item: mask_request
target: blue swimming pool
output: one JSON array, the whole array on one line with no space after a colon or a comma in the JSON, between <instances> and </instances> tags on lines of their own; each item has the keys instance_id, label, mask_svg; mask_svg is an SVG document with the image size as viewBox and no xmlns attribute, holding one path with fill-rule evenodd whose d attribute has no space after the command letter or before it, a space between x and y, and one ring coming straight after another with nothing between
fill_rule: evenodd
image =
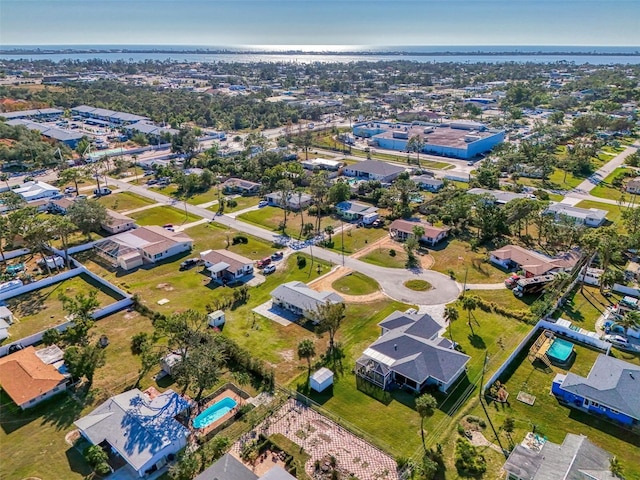
<instances>
[{"instance_id":1,"label":"blue swimming pool","mask_svg":"<svg viewBox=\"0 0 640 480\"><path fill-rule=\"evenodd\" d=\"M204 428L224 416L237 406L237 402L230 397L225 397L207 408L194 418L193 425L196 428Z\"/></svg>"},{"instance_id":2,"label":"blue swimming pool","mask_svg":"<svg viewBox=\"0 0 640 480\"><path fill-rule=\"evenodd\" d=\"M565 340L558 338L556 338L547 352L547 356L552 360L554 360L560 363L565 363L569 358L573 350L573 344Z\"/></svg>"}]
</instances>

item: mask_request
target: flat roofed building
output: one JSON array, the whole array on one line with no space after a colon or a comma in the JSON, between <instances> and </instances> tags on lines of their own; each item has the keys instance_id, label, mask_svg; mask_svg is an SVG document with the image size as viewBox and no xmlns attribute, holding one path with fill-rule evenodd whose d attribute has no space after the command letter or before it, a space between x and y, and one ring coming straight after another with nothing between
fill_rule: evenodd
<instances>
[{"instance_id":1,"label":"flat roofed building","mask_svg":"<svg viewBox=\"0 0 640 480\"><path fill-rule=\"evenodd\" d=\"M371 139L377 145L382 148L399 151L407 151L410 137L419 137L424 144L420 152L448 157L466 159L474 158L489 151L496 145L504 141L505 131L488 129L484 124L476 122L456 121L456 122L432 124L424 122L400 123L381 121L356 123L353 128L354 135Z\"/></svg>"},{"instance_id":2,"label":"flat roofed building","mask_svg":"<svg viewBox=\"0 0 640 480\"><path fill-rule=\"evenodd\" d=\"M22 409L30 408L47 399L65 390L67 379L52 365L45 362L39 358L34 347L30 346L4 357L0 358L0 385L10 398Z\"/></svg>"},{"instance_id":3,"label":"flat roofed building","mask_svg":"<svg viewBox=\"0 0 640 480\"><path fill-rule=\"evenodd\" d=\"M25 182L19 187L12 190L15 193L21 196L27 203L45 199L58 195L60 191L58 188L41 181L31 181Z\"/></svg>"},{"instance_id":4,"label":"flat roofed building","mask_svg":"<svg viewBox=\"0 0 640 480\"><path fill-rule=\"evenodd\" d=\"M111 123L124 125L142 121L149 120L148 117L138 115L124 112L119 112L107 109L93 107L85 105L81 105L71 109L72 114L80 116L85 118L89 118L106 121Z\"/></svg>"},{"instance_id":5,"label":"flat roofed building","mask_svg":"<svg viewBox=\"0 0 640 480\"><path fill-rule=\"evenodd\" d=\"M19 111L7 112L0 112L0 117L3 117L8 120L19 119L26 119L30 118L37 119L54 119L59 117L63 115L64 111L59 109L53 108L45 108L41 109L35 109Z\"/></svg>"},{"instance_id":6,"label":"flat roofed building","mask_svg":"<svg viewBox=\"0 0 640 480\"><path fill-rule=\"evenodd\" d=\"M376 180L385 183L390 183L406 170L405 168L385 162L374 160L367 160L362 162L358 162L354 164L346 166L343 171L345 176L356 177L371 180Z\"/></svg>"},{"instance_id":7,"label":"flat roofed building","mask_svg":"<svg viewBox=\"0 0 640 480\"><path fill-rule=\"evenodd\" d=\"M26 119L19 118L5 122L9 125L16 126L21 125L31 130L36 130L40 132L42 136L58 141L63 143L71 148L75 148L84 135L75 131L62 129L31 121Z\"/></svg>"}]
</instances>

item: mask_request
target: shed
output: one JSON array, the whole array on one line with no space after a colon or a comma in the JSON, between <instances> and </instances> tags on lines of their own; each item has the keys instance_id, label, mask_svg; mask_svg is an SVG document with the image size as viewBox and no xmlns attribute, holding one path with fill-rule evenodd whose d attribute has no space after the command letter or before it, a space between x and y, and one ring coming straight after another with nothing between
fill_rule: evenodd
<instances>
[{"instance_id":1,"label":"shed","mask_svg":"<svg viewBox=\"0 0 640 480\"><path fill-rule=\"evenodd\" d=\"M333 379L334 375L332 371L324 367L318 370L311 376L310 381L310 387L316 391L321 392L333 384Z\"/></svg>"},{"instance_id":2,"label":"shed","mask_svg":"<svg viewBox=\"0 0 640 480\"><path fill-rule=\"evenodd\" d=\"M160 364L162 371L169 375L172 375L173 366L174 368L182 359L182 355L175 353L169 353L161 359Z\"/></svg>"},{"instance_id":3,"label":"shed","mask_svg":"<svg viewBox=\"0 0 640 480\"><path fill-rule=\"evenodd\" d=\"M3 320L10 325L13 323L13 315L11 311L5 306L0 306L0 320Z\"/></svg>"},{"instance_id":4,"label":"shed","mask_svg":"<svg viewBox=\"0 0 640 480\"><path fill-rule=\"evenodd\" d=\"M207 315L208 319L208 322L209 326L214 327L219 327L225 324L225 313L221 310L217 310L217 311L210 313Z\"/></svg>"},{"instance_id":5,"label":"shed","mask_svg":"<svg viewBox=\"0 0 640 480\"><path fill-rule=\"evenodd\" d=\"M6 340L9 336L8 330L10 325L4 320L0 318L0 341Z\"/></svg>"}]
</instances>

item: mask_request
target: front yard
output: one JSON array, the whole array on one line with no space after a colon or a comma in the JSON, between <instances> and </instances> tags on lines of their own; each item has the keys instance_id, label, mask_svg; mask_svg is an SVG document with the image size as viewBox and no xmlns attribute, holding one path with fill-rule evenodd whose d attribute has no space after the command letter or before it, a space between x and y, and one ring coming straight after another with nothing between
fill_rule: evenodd
<instances>
[{"instance_id":1,"label":"front yard","mask_svg":"<svg viewBox=\"0 0 640 480\"><path fill-rule=\"evenodd\" d=\"M237 218L242 221L262 227L272 231L281 231L280 225L284 220L284 210L278 207L267 206L262 208L240 214ZM315 223L317 217L308 215L306 211L301 212L292 212L288 212L286 233L290 236L296 239L300 237L302 222L307 223ZM322 220L321 226L322 230L329 225L335 228L339 227L340 221L326 215Z\"/></svg>"},{"instance_id":2,"label":"front yard","mask_svg":"<svg viewBox=\"0 0 640 480\"><path fill-rule=\"evenodd\" d=\"M181 225L194 222L200 220L200 218L177 208L165 206L160 206L131 214L130 217L134 219L138 225L142 226L155 225L161 226L166 224Z\"/></svg>"},{"instance_id":3,"label":"front yard","mask_svg":"<svg viewBox=\"0 0 640 480\"><path fill-rule=\"evenodd\" d=\"M612 181L621 173L633 171L629 168L617 168L597 185L591 190L590 194L597 197L619 201L625 194L622 188L613 186Z\"/></svg>"},{"instance_id":4,"label":"front yard","mask_svg":"<svg viewBox=\"0 0 640 480\"><path fill-rule=\"evenodd\" d=\"M325 247L341 254L344 250L344 255L350 255L368 246L388 234L388 232L380 228L356 228L353 226L343 233L339 232L332 235L331 243L327 242ZM344 224L347 228L350 224ZM401 244L398 249L402 249Z\"/></svg>"},{"instance_id":5,"label":"front yard","mask_svg":"<svg viewBox=\"0 0 640 480\"><path fill-rule=\"evenodd\" d=\"M104 196L98 198L97 201L109 209L121 212L132 210L154 204L153 201L129 192L123 192Z\"/></svg>"}]
</instances>

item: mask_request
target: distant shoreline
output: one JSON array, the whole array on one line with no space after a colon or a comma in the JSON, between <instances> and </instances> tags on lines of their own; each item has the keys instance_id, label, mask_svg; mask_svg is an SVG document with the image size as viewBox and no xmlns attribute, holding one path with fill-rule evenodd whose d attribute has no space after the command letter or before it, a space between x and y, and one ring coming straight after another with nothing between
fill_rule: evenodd
<instances>
[{"instance_id":1,"label":"distant shoreline","mask_svg":"<svg viewBox=\"0 0 640 480\"><path fill-rule=\"evenodd\" d=\"M74 48L64 49L28 48L30 49L14 48L10 49L0 49L0 55L55 55L68 54L72 55L79 54L180 54L215 55L295 55L324 56L328 55L337 56L395 56L399 57L408 56L436 57L457 56L511 56L515 55L528 56L617 56L627 57L640 57L640 49L632 52L584 51L538 51L512 50L495 52L479 50L471 51L451 51L447 50L430 52L418 51L366 50L358 51L337 51L265 50L205 49L81 49Z\"/></svg>"}]
</instances>

